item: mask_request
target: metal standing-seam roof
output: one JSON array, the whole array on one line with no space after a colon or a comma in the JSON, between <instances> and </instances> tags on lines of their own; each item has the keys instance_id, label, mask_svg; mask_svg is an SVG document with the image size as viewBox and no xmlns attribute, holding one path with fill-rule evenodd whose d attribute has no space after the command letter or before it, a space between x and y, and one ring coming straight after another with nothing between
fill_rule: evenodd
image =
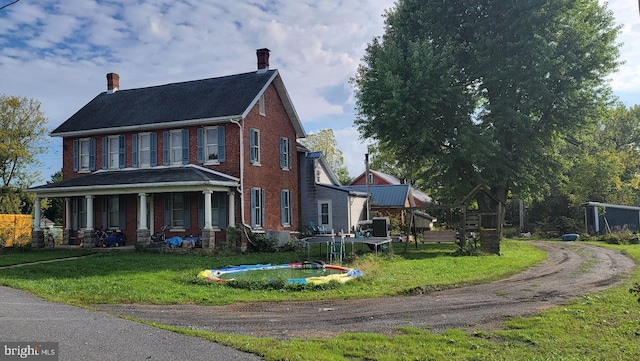
<instances>
[{"instance_id":1,"label":"metal standing-seam roof","mask_svg":"<svg viewBox=\"0 0 640 361\"><path fill-rule=\"evenodd\" d=\"M369 186L371 197L371 202L373 206L380 207L405 207L410 191L410 185L406 184L399 184L397 185L373 185ZM366 193L367 189L366 185L353 185L344 187L353 191L364 192Z\"/></svg>"}]
</instances>

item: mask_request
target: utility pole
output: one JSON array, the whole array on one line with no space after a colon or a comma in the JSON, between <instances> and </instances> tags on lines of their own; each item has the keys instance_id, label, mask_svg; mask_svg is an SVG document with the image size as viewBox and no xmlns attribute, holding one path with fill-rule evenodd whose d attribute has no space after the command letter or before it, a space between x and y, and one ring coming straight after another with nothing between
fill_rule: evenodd
<instances>
[{"instance_id":1,"label":"utility pole","mask_svg":"<svg viewBox=\"0 0 640 361\"><path fill-rule=\"evenodd\" d=\"M367 204L366 211L366 219L368 220L372 219L370 217L371 207L370 202L371 204L370 184L369 179L370 175L369 164L369 155L367 152L365 155L365 175L366 187L367 197L366 206Z\"/></svg>"}]
</instances>

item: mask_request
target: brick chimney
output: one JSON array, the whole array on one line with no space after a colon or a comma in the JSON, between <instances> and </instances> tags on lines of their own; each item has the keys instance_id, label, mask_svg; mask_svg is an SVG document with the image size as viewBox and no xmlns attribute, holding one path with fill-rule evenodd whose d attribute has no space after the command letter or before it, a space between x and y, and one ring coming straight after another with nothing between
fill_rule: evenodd
<instances>
[{"instance_id":1,"label":"brick chimney","mask_svg":"<svg viewBox=\"0 0 640 361\"><path fill-rule=\"evenodd\" d=\"M112 93L116 92L119 88L119 75L116 73L109 73L106 75L107 81L107 91L108 93Z\"/></svg>"},{"instance_id":2,"label":"brick chimney","mask_svg":"<svg viewBox=\"0 0 640 361\"><path fill-rule=\"evenodd\" d=\"M261 48L263 49L259 49L256 51L257 57L257 62L258 72L264 72L268 70L269 70L269 58L270 50L266 48Z\"/></svg>"}]
</instances>

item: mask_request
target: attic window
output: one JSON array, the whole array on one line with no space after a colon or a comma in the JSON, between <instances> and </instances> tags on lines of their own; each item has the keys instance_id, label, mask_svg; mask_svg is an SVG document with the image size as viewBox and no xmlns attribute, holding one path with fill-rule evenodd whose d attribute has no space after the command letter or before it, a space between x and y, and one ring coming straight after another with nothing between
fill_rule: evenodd
<instances>
[{"instance_id":1,"label":"attic window","mask_svg":"<svg viewBox=\"0 0 640 361\"><path fill-rule=\"evenodd\" d=\"M259 99L259 114L263 116L267 115L266 114L265 109L265 101L264 94L262 94Z\"/></svg>"}]
</instances>

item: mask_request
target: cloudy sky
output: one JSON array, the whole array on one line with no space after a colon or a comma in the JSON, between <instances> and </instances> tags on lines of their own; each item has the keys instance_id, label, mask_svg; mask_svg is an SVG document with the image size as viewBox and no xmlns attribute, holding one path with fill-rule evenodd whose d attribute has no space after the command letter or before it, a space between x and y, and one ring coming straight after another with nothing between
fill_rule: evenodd
<instances>
[{"instance_id":1,"label":"cloudy sky","mask_svg":"<svg viewBox=\"0 0 640 361\"><path fill-rule=\"evenodd\" d=\"M129 89L248 72L256 69L255 49L266 47L271 50L270 67L279 70L306 131L312 133L322 129L333 129L351 175L355 176L363 172L366 147L353 127L354 101L349 80L354 74L369 41L383 34L383 12L394 5L394 0L244 0L222 1L198 0L22 0L0 11L0 94L22 96L39 100L52 130L98 94L106 90L106 73L113 72L120 74L120 89ZM611 79L614 91L627 105L640 104L640 17L637 0L610 0L609 5L618 23L623 25L621 57L626 62ZM49 145L49 153L43 157L42 177L46 180L62 166L60 138L52 138ZM1 7L15 0L0 0Z\"/></svg>"}]
</instances>

